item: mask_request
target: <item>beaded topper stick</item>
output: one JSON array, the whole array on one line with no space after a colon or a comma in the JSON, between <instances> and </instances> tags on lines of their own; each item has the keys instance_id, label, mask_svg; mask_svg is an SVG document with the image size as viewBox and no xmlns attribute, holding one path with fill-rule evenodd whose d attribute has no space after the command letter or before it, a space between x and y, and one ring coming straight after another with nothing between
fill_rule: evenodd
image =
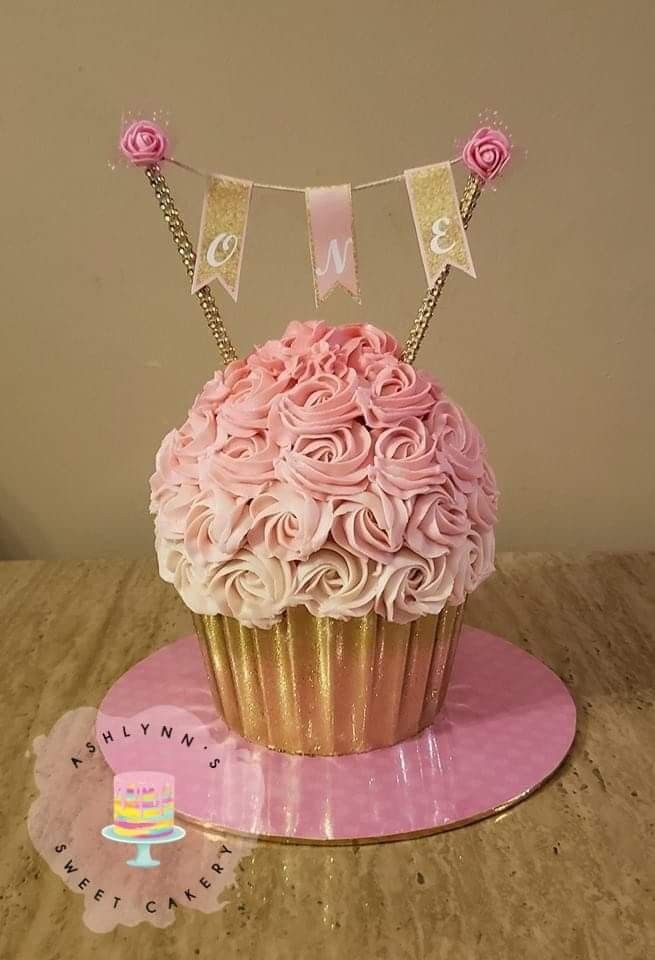
<instances>
[{"instance_id":1,"label":"beaded topper stick","mask_svg":"<svg viewBox=\"0 0 655 960\"><path fill-rule=\"evenodd\" d=\"M165 133L160 127L150 121L136 121L125 130L120 142L121 151L133 165L145 168L145 175L153 189L179 255L185 267L189 281L193 279L196 256L193 246L158 163L165 158L168 148L168 141ZM237 359L237 353L229 337L210 287L205 285L194 294L199 302L210 330L225 365Z\"/></svg>"},{"instance_id":2,"label":"beaded topper stick","mask_svg":"<svg viewBox=\"0 0 655 960\"><path fill-rule=\"evenodd\" d=\"M469 174L460 203L460 211L464 228L467 228L484 186L496 178L508 163L511 152L510 141L503 131L487 127L482 127L476 131L463 148L461 159L469 170ZM402 356L404 361L413 364L426 333L451 269L448 263L426 292L405 344Z\"/></svg>"},{"instance_id":3,"label":"beaded topper stick","mask_svg":"<svg viewBox=\"0 0 655 960\"><path fill-rule=\"evenodd\" d=\"M196 254L159 163L167 158L168 142L165 132L155 123L145 120L133 122L123 133L120 143L121 152L133 165L143 167L147 178L153 189L179 255L191 282L194 275ZM467 228L484 186L500 174L510 158L511 148L509 138L500 130L482 126L467 142L460 158L470 171L460 203L460 209L463 225ZM426 292L405 344L402 356L404 361L413 364L429 326L450 271L448 263ZM225 365L238 358L237 353L229 337L210 287L206 285L195 293ZM398 180L402 177L392 177L385 180L363 185L367 187Z\"/></svg>"}]
</instances>

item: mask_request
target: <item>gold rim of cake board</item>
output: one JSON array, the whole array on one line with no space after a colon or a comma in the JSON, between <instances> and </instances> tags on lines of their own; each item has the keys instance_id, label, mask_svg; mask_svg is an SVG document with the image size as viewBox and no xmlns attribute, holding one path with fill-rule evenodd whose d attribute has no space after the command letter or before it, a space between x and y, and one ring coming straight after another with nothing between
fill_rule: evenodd
<instances>
[{"instance_id":1,"label":"gold rim of cake board","mask_svg":"<svg viewBox=\"0 0 655 960\"><path fill-rule=\"evenodd\" d=\"M502 813L515 806L536 792L555 776L568 758L575 740L575 735L566 752L554 769L535 784L514 797L495 807L489 808L472 816L437 826L395 834L375 836L329 839L285 837L256 833L250 833L206 822L177 810L175 815L190 825L212 834L218 834L282 845L315 846L334 846L367 845L379 843L390 843L427 837L461 828Z\"/></svg>"}]
</instances>

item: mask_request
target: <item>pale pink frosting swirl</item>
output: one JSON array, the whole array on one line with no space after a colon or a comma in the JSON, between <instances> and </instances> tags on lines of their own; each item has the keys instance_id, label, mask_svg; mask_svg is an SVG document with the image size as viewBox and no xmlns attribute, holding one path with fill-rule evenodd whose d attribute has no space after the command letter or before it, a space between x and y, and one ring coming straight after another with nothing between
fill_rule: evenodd
<instances>
[{"instance_id":1,"label":"pale pink frosting swirl","mask_svg":"<svg viewBox=\"0 0 655 960\"><path fill-rule=\"evenodd\" d=\"M410 365L393 359L382 361L372 365L370 369L371 378L367 422L372 427L390 427L409 417L422 418L433 408L435 401L435 386L433 382L424 377Z\"/></svg>"},{"instance_id":2,"label":"pale pink frosting swirl","mask_svg":"<svg viewBox=\"0 0 655 960\"><path fill-rule=\"evenodd\" d=\"M207 570L196 567L190 560L181 543L177 541L172 541L159 536L156 540L156 547L158 559L160 576L167 582L172 583L188 608L196 613L210 615L214 615L220 612L217 605L207 587Z\"/></svg>"},{"instance_id":3,"label":"pale pink frosting swirl","mask_svg":"<svg viewBox=\"0 0 655 960\"><path fill-rule=\"evenodd\" d=\"M207 588L215 603L219 613L233 617L247 626L268 629L274 624L284 610L296 602L295 570L292 564L274 557L264 558L247 549L242 549L233 558L217 565L208 578Z\"/></svg>"},{"instance_id":4,"label":"pale pink frosting swirl","mask_svg":"<svg viewBox=\"0 0 655 960\"><path fill-rule=\"evenodd\" d=\"M465 493L470 494L482 476L484 464L484 446L479 433L460 408L450 400L441 399L434 406L427 420L428 429L435 438L436 446L436 459L443 470L451 475L456 486Z\"/></svg>"},{"instance_id":5,"label":"pale pink frosting swirl","mask_svg":"<svg viewBox=\"0 0 655 960\"><path fill-rule=\"evenodd\" d=\"M212 457L201 462L199 470L200 489L214 491L224 490L238 497L252 498L261 492L274 478L274 465L279 449L267 433L260 431L245 437L239 436L228 436L214 453Z\"/></svg>"},{"instance_id":6,"label":"pale pink frosting swirl","mask_svg":"<svg viewBox=\"0 0 655 960\"><path fill-rule=\"evenodd\" d=\"M372 487L366 491L341 501L335 508L332 535L337 544L359 555L385 564L395 552L399 550L403 543L403 536L407 527L409 512L409 505L406 501L386 495L382 490Z\"/></svg>"},{"instance_id":7,"label":"pale pink frosting swirl","mask_svg":"<svg viewBox=\"0 0 655 960\"><path fill-rule=\"evenodd\" d=\"M288 377L282 374L277 377L263 367L250 368L244 361L234 361L226 370L224 383L229 392L221 407L220 417L222 430L234 436L248 436L267 428L269 413L272 401L286 390L289 382Z\"/></svg>"},{"instance_id":8,"label":"pale pink frosting swirl","mask_svg":"<svg viewBox=\"0 0 655 960\"><path fill-rule=\"evenodd\" d=\"M247 500L235 497L221 489L206 492L195 500L188 513L186 527L184 534L184 544L190 560L197 565L204 565L224 561L232 557L240 548L248 531L250 524Z\"/></svg>"},{"instance_id":9,"label":"pale pink frosting swirl","mask_svg":"<svg viewBox=\"0 0 655 960\"><path fill-rule=\"evenodd\" d=\"M341 355L346 359L347 364L361 374L365 375L372 365L389 357L398 358L400 351L398 342L392 335L388 334L369 324L339 327L335 328L330 332L328 339L331 347L339 347Z\"/></svg>"},{"instance_id":10,"label":"pale pink frosting swirl","mask_svg":"<svg viewBox=\"0 0 655 960\"><path fill-rule=\"evenodd\" d=\"M298 601L304 603L314 616L347 619L364 616L372 609L376 593L377 575L367 560L357 556L333 543L327 543L308 559L300 562L297 567Z\"/></svg>"},{"instance_id":11,"label":"pale pink frosting swirl","mask_svg":"<svg viewBox=\"0 0 655 960\"><path fill-rule=\"evenodd\" d=\"M381 567L375 609L383 617L396 623L406 623L428 614L436 615L442 610L450 596L453 586L453 574L450 567L448 554L444 554L434 558L423 558L406 547L397 552L388 564Z\"/></svg>"},{"instance_id":12,"label":"pale pink frosting swirl","mask_svg":"<svg viewBox=\"0 0 655 960\"><path fill-rule=\"evenodd\" d=\"M406 541L409 547L421 556L436 557L450 552L461 545L468 534L471 524L467 511L467 502L465 496L450 482L446 481L433 492L418 496L413 505L406 532Z\"/></svg>"},{"instance_id":13,"label":"pale pink frosting swirl","mask_svg":"<svg viewBox=\"0 0 655 960\"><path fill-rule=\"evenodd\" d=\"M274 483L265 491L254 498L250 505L251 528L248 534L248 541L253 551L265 557L276 557L286 560L305 559L322 546L327 539L332 523L333 509L331 501L318 501L305 491L300 491L287 484Z\"/></svg>"},{"instance_id":14,"label":"pale pink frosting swirl","mask_svg":"<svg viewBox=\"0 0 655 960\"><path fill-rule=\"evenodd\" d=\"M368 473L371 460L371 436L363 425L354 422L349 428L341 426L330 433L319 435L300 435L296 437L290 447L284 448L276 465L277 476L301 491L306 491L319 500L362 492L368 484Z\"/></svg>"},{"instance_id":15,"label":"pale pink frosting swirl","mask_svg":"<svg viewBox=\"0 0 655 960\"><path fill-rule=\"evenodd\" d=\"M473 592L494 570L495 540L493 531L480 532L473 527L469 532L462 546L453 554L452 563L455 573L451 602L458 604L463 602L467 594Z\"/></svg>"},{"instance_id":16,"label":"pale pink frosting swirl","mask_svg":"<svg viewBox=\"0 0 655 960\"><path fill-rule=\"evenodd\" d=\"M317 373L314 377L304 379L280 398L270 416L269 424L272 437L280 444L291 442L294 437L314 434L319 435L338 427L348 426L363 413L357 399L358 379L354 370L348 369L343 378L331 373Z\"/></svg>"},{"instance_id":17,"label":"pale pink frosting swirl","mask_svg":"<svg viewBox=\"0 0 655 960\"><path fill-rule=\"evenodd\" d=\"M200 495L200 489L197 484L184 482L179 484L165 484L161 486L151 500L151 510L156 513L156 526L158 534L172 540L183 540L186 529L189 515L195 502Z\"/></svg>"},{"instance_id":18,"label":"pale pink frosting swirl","mask_svg":"<svg viewBox=\"0 0 655 960\"><path fill-rule=\"evenodd\" d=\"M492 530L496 525L498 513L498 501L499 497L494 473L488 462L484 461L483 472L476 485L470 493L467 506L468 514L477 529L484 532Z\"/></svg>"},{"instance_id":19,"label":"pale pink frosting swirl","mask_svg":"<svg viewBox=\"0 0 655 960\"><path fill-rule=\"evenodd\" d=\"M406 499L435 490L443 480L443 468L436 461L436 440L423 421L414 416L401 421L396 425L376 433L373 463L371 476L378 486L391 496Z\"/></svg>"},{"instance_id":20,"label":"pale pink frosting swirl","mask_svg":"<svg viewBox=\"0 0 655 960\"><path fill-rule=\"evenodd\" d=\"M249 625L270 625L289 607L304 603L315 615L347 618L376 612L398 623L439 611L445 602L459 603L492 571L498 492L478 431L432 377L401 361L396 339L371 325L331 328L321 321L290 324L280 340L271 340L208 381L198 395L182 427L167 434L161 444L151 482L151 511L155 515L156 543L161 575L174 585L192 611L232 616Z\"/></svg>"}]
</instances>

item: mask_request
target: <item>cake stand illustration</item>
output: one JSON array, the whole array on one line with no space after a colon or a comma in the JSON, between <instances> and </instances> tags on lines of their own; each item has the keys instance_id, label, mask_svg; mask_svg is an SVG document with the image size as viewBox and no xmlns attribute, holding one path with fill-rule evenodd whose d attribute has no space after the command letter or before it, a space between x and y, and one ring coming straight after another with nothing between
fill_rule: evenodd
<instances>
[{"instance_id":1,"label":"cake stand illustration","mask_svg":"<svg viewBox=\"0 0 655 960\"><path fill-rule=\"evenodd\" d=\"M117 842L136 845L136 855L125 862L130 866L144 868L159 866L160 862L151 856L151 845L169 843L181 840L186 834L186 830L174 824L174 776L152 771L130 771L117 774L114 778L114 823L104 827L101 831L102 837Z\"/></svg>"},{"instance_id":2,"label":"cake stand illustration","mask_svg":"<svg viewBox=\"0 0 655 960\"><path fill-rule=\"evenodd\" d=\"M168 843L180 840L186 835L186 831L178 826L174 826L172 833L166 836L156 837L146 840L137 840L128 837L116 835L113 824L102 828L101 835L107 839L118 842L135 844L137 850L136 855L125 862L130 866L146 868L160 866L160 861L152 858L150 850L151 845Z\"/></svg>"}]
</instances>

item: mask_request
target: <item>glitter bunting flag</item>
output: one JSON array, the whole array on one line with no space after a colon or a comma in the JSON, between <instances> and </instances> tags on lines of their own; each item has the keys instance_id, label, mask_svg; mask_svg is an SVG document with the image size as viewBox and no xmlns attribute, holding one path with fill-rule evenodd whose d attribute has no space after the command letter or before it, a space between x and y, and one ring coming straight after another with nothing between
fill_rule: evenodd
<instances>
[{"instance_id":1,"label":"glitter bunting flag","mask_svg":"<svg viewBox=\"0 0 655 960\"><path fill-rule=\"evenodd\" d=\"M252 186L252 182L223 176L209 177L204 199L192 290L192 294L217 278L236 303L238 298L240 275Z\"/></svg>"},{"instance_id":2,"label":"glitter bunting flag","mask_svg":"<svg viewBox=\"0 0 655 960\"><path fill-rule=\"evenodd\" d=\"M452 265L475 277L475 272L460 211L456 188L450 162L406 170L404 174L416 231L428 285L432 285L447 265Z\"/></svg>"}]
</instances>

